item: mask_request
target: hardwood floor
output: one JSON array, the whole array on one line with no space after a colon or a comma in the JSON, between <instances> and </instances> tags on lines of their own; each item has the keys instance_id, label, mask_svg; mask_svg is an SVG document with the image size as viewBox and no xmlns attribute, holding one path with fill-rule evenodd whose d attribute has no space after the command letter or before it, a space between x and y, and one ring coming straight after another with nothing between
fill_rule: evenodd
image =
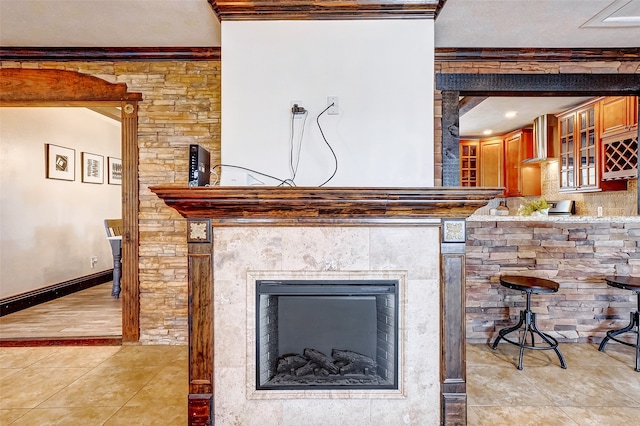
<instances>
[{"instance_id":1,"label":"hardwood floor","mask_svg":"<svg viewBox=\"0 0 640 426\"><path fill-rule=\"evenodd\" d=\"M79 337L114 336L122 336L122 300L111 297L111 289L112 283L108 282L64 297L7 315L0 317L0 339L58 338Z\"/></svg>"}]
</instances>

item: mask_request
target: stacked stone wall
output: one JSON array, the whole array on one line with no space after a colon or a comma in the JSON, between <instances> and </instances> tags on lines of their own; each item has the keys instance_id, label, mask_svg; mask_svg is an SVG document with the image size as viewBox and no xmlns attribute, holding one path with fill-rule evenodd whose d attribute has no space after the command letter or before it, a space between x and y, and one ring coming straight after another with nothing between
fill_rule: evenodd
<instances>
[{"instance_id":1,"label":"stacked stone wall","mask_svg":"<svg viewBox=\"0 0 640 426\"><path fill-rule=\"evenodd\" d=\"M611 275L640 275L640 220L629 219L619 222L605 220L579 221L542 221L512 220L514 221L472 220L467 221L466 298L466 337L469 342L484 343L492 340L499 329L516 323L525 304L525 296L521 293L499 285L499 275L524 275L551 279L559 283L560 288L557 293L532 296L532 310L536 313L539 328L566 342L599 342L608 330L620 328L628 324L630 312L636 309L637 298L633 292L607 286L603 277Z\"/></svg>"}]
</instances>

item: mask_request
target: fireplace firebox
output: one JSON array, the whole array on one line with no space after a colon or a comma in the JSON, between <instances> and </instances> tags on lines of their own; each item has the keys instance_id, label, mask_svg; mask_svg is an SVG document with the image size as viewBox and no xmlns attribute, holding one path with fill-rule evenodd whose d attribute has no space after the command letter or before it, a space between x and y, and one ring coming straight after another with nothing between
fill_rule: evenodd
<instances>
[{"instance_id":1,"label":"fireplace firebox","mask_svg":"<svg viewBox=\"0 0 640 426\"><path fill-rule=\"evenodd\" d=\"M398 300L399 280L256 280L256 390L311 389L398 389Z\"/></svg>"}]
</instances>

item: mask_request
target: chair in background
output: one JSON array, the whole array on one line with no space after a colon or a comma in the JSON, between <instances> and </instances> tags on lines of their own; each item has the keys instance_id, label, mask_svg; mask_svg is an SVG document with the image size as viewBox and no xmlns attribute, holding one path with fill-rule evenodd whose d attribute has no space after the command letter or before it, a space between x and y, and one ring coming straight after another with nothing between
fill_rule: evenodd
<instances>
[{"instance_id":1,"label":"chair in background","mask_svg":"<svg viewBox=\"0 0 640 426\"><path fill-rule=\"evenodd\" d=\"M122 240L123 224L122 219L105 219L104 224L108 240L111 246L114 264L113 273L112 296L118 299L121 289L120 281L122 270L122 264L121 260L122 256Z\"/></svg>"},{"instance_id":2,"label":"chair in background","mask_svg":"<svg viewBox=\"0 0 640 426\"><path fill-rule=\"evenodd\" d=\"M104 222L105 229L108 237L122 236L123 224L122 219L105 219Z\"/></svg>"}]
</instances>

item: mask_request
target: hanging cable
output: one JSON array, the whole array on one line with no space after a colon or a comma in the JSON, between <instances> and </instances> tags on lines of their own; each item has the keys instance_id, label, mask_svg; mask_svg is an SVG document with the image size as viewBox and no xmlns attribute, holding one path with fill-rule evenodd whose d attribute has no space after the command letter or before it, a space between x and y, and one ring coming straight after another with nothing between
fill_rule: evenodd
<instances>
[{"instance_id":1,"label":"hanging cable","mask_svg":"<svg viewBox=\"0 0 640 426\"><path fill-rule=\"evenodd\" d=\"M328 183L331 179L332 180L336 173L338 168L338 160L336 155L333 149L327 140L325 136L319 121L320 117L332 107L335 105L332 103L319 114L316 119L317 124L323 139L326 144L330 150L334 158L335 166L334 170L330 177L319 186L321 187Z\"/></svg>"},{"instance_id":2,"label":"hanging cable","mask_svg":"<svg viewBox=\"0 0 640 426\"><path fill-rule=\"evenodd\" d=\"M300 155L302 140L303 140L306 122L308 115L308 111L305 110L303 113L304 118L302 124L301 134L298 142L297 151L297 155L295 161L295 166L294 164L295 142L294 144L295 136L295 128L294 123L296 114L292 112L291 117L291 126L290 149L290 168L292 176L289 180L290 180L294 187L295 183L294 181L297 175L300 159Z\"/></svg>"},{"instance_id":3,"label":"hanging cable","mask_svg":"<svg viewBox=\"0 0 640 426\"><path fill-rule=\"evenodd\" d=\"M210 173L216 173L216 168L226 167L235 168L247 171L261 175L275 180L280 182L280 186L287 184L287 185L292 186L296 186L288 182L291 179L281 179L252 169L240 166L227 164L217 164L211 169Z\"/></svg>"}]
</instances>

